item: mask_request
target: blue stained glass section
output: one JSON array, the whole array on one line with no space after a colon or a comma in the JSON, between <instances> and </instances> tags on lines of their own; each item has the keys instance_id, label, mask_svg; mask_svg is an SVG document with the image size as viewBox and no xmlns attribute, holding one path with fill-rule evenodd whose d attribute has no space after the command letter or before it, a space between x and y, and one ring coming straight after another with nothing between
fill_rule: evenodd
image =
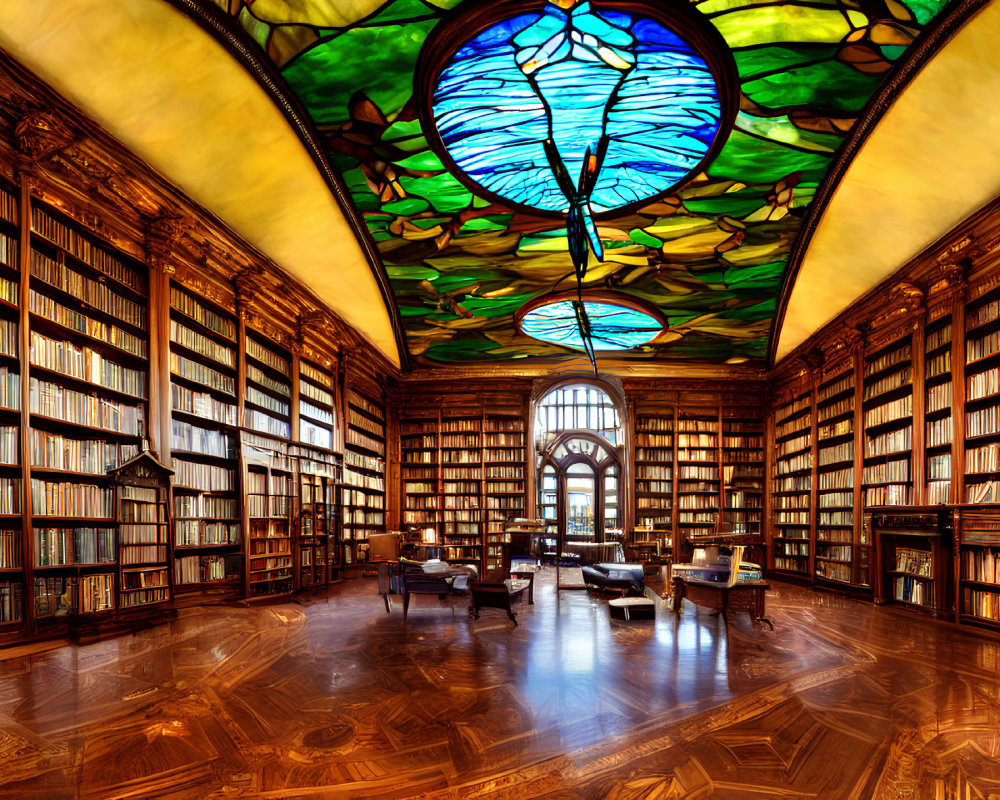
<instances>
[{"instance_id":1,"label":"blue stained glass section","mask_svg":"<svg viewBox=\"0 0 1000 800\"><path fill-rule=\"evenodd\" d=\"M595 351L626 350L647 343L657 336L663 329L662 324L653 316L629 307L605 302L584 301L584 307L590 326L592 344ZM536 339L558 345L583 350L584 344L579 330L572 300L559 300L533 309L526 313L521 320L520 326L523 333Z\"/></svg>"},{"instance_id":2,"label":"blue stained glass section","mask_svg":"<svg viewBox=\"0 0 1000 800\"><path fill-rule=\"evenodd\" d=\"M657 195L683 179L706 156L720 126L721 104L714 77L702 57L674 33L657 22L617 12L596 10L586 1L567 11L549 3L540 14L521 15L498 22L460 47L442 69L432 99L433 114L442 142L459 168L475 182L504 199L545 211L567 213L575 203L598 214ZM587 181L583 174L596 163L597 174Z\"/></svg>"}]
</instances>

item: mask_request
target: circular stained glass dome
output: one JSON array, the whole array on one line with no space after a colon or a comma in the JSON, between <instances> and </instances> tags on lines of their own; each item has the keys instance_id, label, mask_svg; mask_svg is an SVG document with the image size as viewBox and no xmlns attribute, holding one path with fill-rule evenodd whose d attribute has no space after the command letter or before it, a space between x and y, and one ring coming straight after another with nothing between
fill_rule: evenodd
<instances>
[{"instance_id":1,"label":"circular stained glass dome","mask_svg":"<svg viewBox=\"0 0 1000 800\"><path fill-rule=\"evenodd\" d=\"M595 215L626 207L665 193L697 169L715 147L735 108L720 76L728 72L721 47L680 9L670 9L671 18L654 6L605 4L559 0L538 5L494 4L516 10L497 20L463 19L445 27L447 43L433 42L423 60L436 62L426 77L424 120L465 181L486 194L541 212L567 213L576 205ZM459 39L453 32L478 28L480 32Z\"/></svg>"},{"instance_id":2,"label":"circular stained glass dome","mask_svg":"<svg viewBox=\"0 0 1000 800\"><path fill-rule=\"evenodd\" d=\"M585 299L583 305L592 345L595 351L627 350L650 342L664 330L663 323L653 312L641 310L633 306L604 299ZM552 299L530 307L519 315L519 325L522 332L535 339L557 345L580 350L585 350L577 308L579 301L567 297Z\"/></svg>"}]
</instances>

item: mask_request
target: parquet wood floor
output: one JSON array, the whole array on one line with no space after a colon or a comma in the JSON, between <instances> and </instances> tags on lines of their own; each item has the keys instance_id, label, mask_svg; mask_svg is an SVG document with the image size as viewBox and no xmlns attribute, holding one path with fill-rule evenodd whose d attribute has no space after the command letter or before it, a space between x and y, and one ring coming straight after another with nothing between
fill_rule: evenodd
<instances>
[{"instance_id":1,"label":"parquet wood floor","mask_svg":"<svg viewBox=\"0 0 1000 800\"><path fill-rule=\"evenodd\" d=\"M1000 639L900 612L777 583L767 608L777 630L754 630L742 615L725 630L717 618L688 605L678 626L665 608L653 623L610 622L606 600L581 591L555 592L551 569L537 584L535 605L520 607L515 628L501 611L486 610L479 621L470 621L460 600L414 599L404 640L399 605L387 615L372 580L347 581L323 597L263 607L200 609L157 628L87 646L67 646L32 655L0 655L0 799L57 800L64 798L388 798L524 800L621 800L801 798L828 800L965 800L1000 797Z\"/></svg>"}]
</instances>

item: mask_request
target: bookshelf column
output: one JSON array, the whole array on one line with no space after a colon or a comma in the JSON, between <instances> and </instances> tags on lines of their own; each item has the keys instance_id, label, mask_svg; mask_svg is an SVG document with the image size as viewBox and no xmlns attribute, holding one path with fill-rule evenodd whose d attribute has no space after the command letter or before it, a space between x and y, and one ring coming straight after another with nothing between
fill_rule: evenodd
<instances>
[{"instance_id":1,"label":"bookshelf column","mask_svg":"<svg viewBox=\"0 0 1000 800\"><path fill-rule=\"evenodd\" d=\"M149 421L150 448L162 464L169 464L171 457L171 432L170 381L169 361L170 357L170 279L175 271L171 257L183 232L179 219L170 217L159 217L150 222L146 230L146 259L150 269L149 274L150 348L149 353L150 381L149 404Z\"/></svg>"},{"instance_id":2,"label":"bookshelf column","mask_svg":"<svg viewBox=\"0 0 1000 800\"><path fill-rule=\"evenodd\" d=\"M18 351L20 372L20 454L21 476L20 508L21 512L21 562L23 579L21 619L26 633L33 633L36 629L36 616L34 612L33 533L29 439L30 423L29 391L30 351L30 298L29 294L31 253L31 215L32 189L36 184L32 166L26 158L18 165L19 191L19 245L18 262L20 273L20 282L18 295L19 315Z\"/></svg>"}]
</instances>

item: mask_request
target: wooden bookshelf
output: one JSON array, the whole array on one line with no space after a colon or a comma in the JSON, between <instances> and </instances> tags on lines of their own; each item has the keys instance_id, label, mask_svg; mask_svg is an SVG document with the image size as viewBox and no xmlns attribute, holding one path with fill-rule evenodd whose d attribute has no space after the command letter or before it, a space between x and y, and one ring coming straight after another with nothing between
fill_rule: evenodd
<instances>
[{"instance_id":1,"label":"wooden bookshelf","mask_svg":"<svg viewBox=\"0 0 1000 800\"><path fill-rule=\"evenodd\" d=\"M950 619L954 618L954 588L951 565L952 530L950 510L942 506L892 506L866 508L867 526L874 533L876 558L874 594L876 603L890 603Z\"/></svg>"},{"instance_id":2,"label":"wooden bookshelf","mask_svg":"<svg viewBox=\"0 0 1000 800\"><path fill-rule=\"evenodd\" d=\"M798 394L790 401L778 407L773 414L774 468L771 497L772 520L771 557L774 570L803 577L810 575L812 514L811 501L814 484L813 469L813 398L810 390Z\"/></svg>"},{"instance_id":3,"label":"wooden bookshelf","mask_svg":"<svg viewBox=\"0 0 1000 800\"><path fill-rule=\"evenodd\" d=\"M402 520L404 528L434 529L439 531L442 521L441 512L443 507L440 477L440 420L438 411L415 411L402 418L400 429Z\"/></svg>"},{"instance_id":4,"label":"wooden bookshelf","mask_svg":"<svg viewBox=\"0 0 1000 800\"><path fill-rule=\"evenodd\" d=\"M318 450L337 451L341 450L338 434L339 430L336 419L336 378L319 365L300 358L298 376L298 392L299 398L298 409L299 421L297 438L300 442L310 445Z\"/></svg>"},{"instance_id":5,"label":"wooden bookshelf","mask_svg":"<svg viewBox=\"0 0 1000 800\"><path fill-rule=\"evenodd\" d=\"M173 509L174 588L177 594L213 592L223 594L240 592L242 528L236 454L235 430L238 423L237 385L239 367L236 317L175 284L170 284L170 401L171 429L170 444L174 470Z\"/></svg>"},{"instance_id":6,"label":"wooden bookshelf","mask_svg":"<svg viewBox=\"0 0 1000 800\"><path fill-rule=\"evenodd\" d=\"M690 537L710 535L716 531L722 503L722 472L720 464L721 442L721 423L719 407L701 409L685 406L678 409L676 420L675 435L676 440L675 461L677 492L675 509L678 544L682 545Z\"/></svg>"},{"instance_id":7,"label":"wooden bookshelf","mask_svg":"<svg viewBox=\"0 0 1000 800\"><path fill-rule=\"evenodd\" d=\"M957 607L960 621L970 623L1000 631L1000 509L960 506L954 509L954 525L959 542Z\"/></svg>"},{"instance_id":8,"label":"wooden bookshelf","mask_svg":"<svg viewBox=\"0 0 1000 800\"><path fill-rule=\"evenodd\" d=\"M855 461L854 423L856 403L856 378L853 359L848 360L825 371L816 391L816 498L816 531L814 573L818 579L844 584L859 582L867 583L867 571L858 565L867 563L868 552L859 553L861 545L856 539L856 516L854 507Z\"/></svg>"},{"instance_id":9,"label":"wooden bookshelf","mask_svg":"<svg viewBox=\"0 0 1000 800\"><path fill-rule=\"evenodd\" d=\"M864 361L863 398L863 469L861 478L864 507L892 505L912 505L914 498L913 460L914 396L913 336L908 334L887 342L876 341L866 348Z\"/></svg>"},{"instance_id":10,"label":"wooden bookshelf","mask_svg":"<svg viewBox=\"0 0 1000 800\"><path fill-rule=\"evenodd\" d=\"M243 426L257 432L288 440L291 435L291 408L292 392L290 355L265 336L246 327L244 344L246 369L245 377Z\"/></svg>"},{"instance_id":11,"label":"wooden bookshelf","mask_svg":"<svg viewBox=\"0 0 1000 800\"><path fill-rule=\"evenodd\" d=\"M346 391L346 402L343 504L343 564L348 565L364 562L367 549L367 540L370 535L385 532L386 498L385 480L386 466L386 429L384 404L349 386Z\"/></svg>"},{"instance_id":12,"label":"wooden bookshelf","mask_svg":"<svg viewBox=\"0 0 1000 800\"><path fill-rule=\"evenodd\" d=\"M759 408L722 407L721 457L723 500L723 521L732 532L758 536L763 532L764 443L764 424Z\"/></svg>"},{"instance_id":13,"label":"wooden bookshelf","mask_svg":"<svg viewBox=\"0 0 1000 800\"><path fill-rule=\"evenodd\" d=\"M670 406L658 409L645 405L637 412L634 429L634 516L636 527L657 527L661 532L661 544L666 547L673 536L663 536L662 531L672 532L675 485L675 406Z\"/></svg>"},{"instance_id":14,"label":"wooden bookshelf","mask_svg":"<svg viewBox=\"0 0 1000 800\"><path fill-rule=\"evenodd\" d=\"M965 318L965 358L964 451L964 494L962 500L969 503L1000 503L1000 372L1000 289L994 289L977 298L968 305Z\"/></svg>"},{"instance_id":15,"label":"wooden bookshelf","mask_svg":"<svg viewBox=\"0 0 1000 800\"><path fill-rule=\"evenodd\" d=\"M297 489L292 461L289 457L288 444L279 438L243 430L240 444L246 537L245 595L249 598L287 594L296 589L296 557L293 521L296 510Z\"/></svg>"},{"instance_id":16,"label":"wooden bookshelf","mask_svg":"<svg viewBox=\"0 0 1000 800\"><path fill-rule=\"evenodd\" d=\"M928 505L953 503L958 499L951 496L953 431L952 406L954 399L952 369L952 317L948 312L924 328L924 396L925 480L926 491L924 500Z\"/></svg>"},{"instance_id":17,"label":"wooden bookshelf","mask_svg":"<svg viewBox=\"0 0 1000 800\"><path fill-rule=\"evenodd\" d=\"M526 518L527 436L524 417L517 413L486 412L483 421L483 470L482 493L485 514L484 527L485 542L494 541L506 532L514 520Z\"/></svg>"}]
</instances>

